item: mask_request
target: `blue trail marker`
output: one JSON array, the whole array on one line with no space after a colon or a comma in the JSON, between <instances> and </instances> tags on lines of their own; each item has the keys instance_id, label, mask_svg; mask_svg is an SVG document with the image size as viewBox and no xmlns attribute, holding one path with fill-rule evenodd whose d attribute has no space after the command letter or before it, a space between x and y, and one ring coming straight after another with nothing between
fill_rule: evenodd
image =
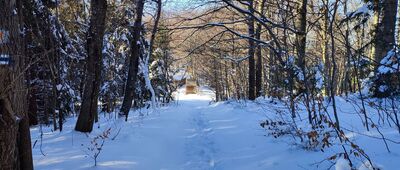
<instances>
[{"instance_id":1,"label":"blue trail marker","mask_svg":"<svg viewBox=\"0 0 400 170\"><path fill-rule=\"evenodd\" d=\"M0 54L0 66L3 65L10 65L11 61L11 59L9 55L4 54Z\"/></svg>"}]
</instances>

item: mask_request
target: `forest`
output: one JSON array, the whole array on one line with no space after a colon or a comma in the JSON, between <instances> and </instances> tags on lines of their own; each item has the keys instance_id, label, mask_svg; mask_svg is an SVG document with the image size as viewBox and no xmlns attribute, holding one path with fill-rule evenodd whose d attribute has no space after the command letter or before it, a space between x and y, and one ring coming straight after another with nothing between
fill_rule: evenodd
<instances>
[{"instance_id":1,"label":"forest","mask_svg":"<svg viewBox=\"0 0 400 170\"><path fill-rule=\"evenodd\" d=\"M65 169L287 169L382 170L399 168L400 155L400 4L398 0L0 0L0 170Z\"/></svg>"}]
</instances>

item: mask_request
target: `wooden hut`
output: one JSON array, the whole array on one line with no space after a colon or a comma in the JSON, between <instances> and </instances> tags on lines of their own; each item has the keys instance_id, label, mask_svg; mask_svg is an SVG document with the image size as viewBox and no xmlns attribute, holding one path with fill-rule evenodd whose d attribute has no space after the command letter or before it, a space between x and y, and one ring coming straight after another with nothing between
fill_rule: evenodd
<instances>
[{"instance_id":1,"label":"wooden hut","mask_svg":"<svg viewBox=\"0 0 400 170\"><path fill-rule=\"evenodd\" d=\"M173 76L173 81L175 85L175 86L179 87L184 85L185 87L185 94L196 94L198 89L197 86L197 82L193 75L192 77L191 70L192 69L185 70L187 69L182 69Z\"/></svg>"},{"instance_id":2,"label":"wooden hut","mask_svg":"<svg viewBox=\"0 0 400 170\"><path fill-rule=\"evenodd\" d=\"M197 85L196 80L195 80L190 77L191 78L187 78L185 83L186 87L186 94L196 94L197 92Z\"/></svg>"}]
</instances>

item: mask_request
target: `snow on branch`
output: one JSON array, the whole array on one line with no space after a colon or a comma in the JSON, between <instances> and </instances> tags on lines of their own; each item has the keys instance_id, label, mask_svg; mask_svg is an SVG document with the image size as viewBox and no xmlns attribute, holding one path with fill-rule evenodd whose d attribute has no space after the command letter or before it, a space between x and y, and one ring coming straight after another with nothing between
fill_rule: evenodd
<instances>
[{"instance_id":1,"label":"snow on branch","mask_svg":"<svg viewBox=\"0 0 400 170\"><path fill-rule=\"evenodd\" d=\"M399 65L398 61L400 60L400 55L397 54L394 48L393 50L389 51L385 57L380 61L380 66L378 67L378 71L380 74L395 73L400 71L399 69Z\"/></svg>"}]
</instances>

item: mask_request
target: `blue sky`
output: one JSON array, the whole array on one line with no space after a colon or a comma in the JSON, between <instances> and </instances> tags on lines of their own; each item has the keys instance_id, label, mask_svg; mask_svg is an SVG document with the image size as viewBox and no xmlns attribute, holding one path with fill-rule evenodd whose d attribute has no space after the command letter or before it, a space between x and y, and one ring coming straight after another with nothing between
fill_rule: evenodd
<instances>
[{"instance_id":1,"label":"blue sky","mask_svg":"<svg viewBox=\"0 0 400 170\"><path fill-rule=\"evenodd\" d=\"M164 6L165 4L164 9L169 10L183 10L188 8L186 7L192 6L197 2L195 1L199 2L199 0L163 0Z\"/></svg>"}]
</instances>

